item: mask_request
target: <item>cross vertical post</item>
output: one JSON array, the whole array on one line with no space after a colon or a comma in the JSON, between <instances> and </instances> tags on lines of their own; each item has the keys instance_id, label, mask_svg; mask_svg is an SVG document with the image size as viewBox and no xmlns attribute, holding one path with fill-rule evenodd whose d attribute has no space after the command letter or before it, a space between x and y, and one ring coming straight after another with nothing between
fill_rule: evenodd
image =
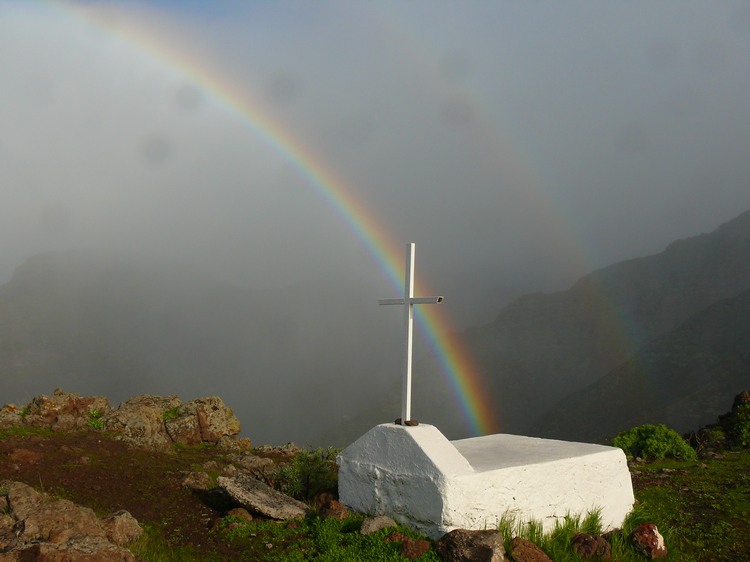
<instances>
[{"instance_id":1,"label":"cross vertical post","mask_svg":"<svg viewBox=\"0 0 750 562\"><path fill-rule=\"evenodd\" d=\"M408 243L406 249L406 258L405 279L404 298L394 299L379 299L379 305L391 305L396 304L404 306L405 341L404 350L404 362L402 384L402 395L401 424L411 421L411 392L412 370L413 326L413 304L437 304L443 301L443 296L423 297L414 297L415 243Z\"/></svg>"}]
</instances>

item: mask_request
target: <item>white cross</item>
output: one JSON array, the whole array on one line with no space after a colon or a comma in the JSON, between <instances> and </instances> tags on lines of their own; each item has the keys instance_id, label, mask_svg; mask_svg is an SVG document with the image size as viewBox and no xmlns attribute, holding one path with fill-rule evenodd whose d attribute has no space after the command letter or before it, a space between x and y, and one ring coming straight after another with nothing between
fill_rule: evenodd
<instances>
[{"instance_id":1,"label":"white cross","mask_svg":"<svg viewBox=\"0 0 750 562\"><path fill-rule=\"evenodd\" d=\"M414 279L415 243L408 243L406 250L405 289L404 298L392 299L379 299L379 305L404 305L404 315L406 338L404 352L404 365L402 387L402 400L401 423L405 424L411 420L411 383L413 332L413 304L437 304L443 301L443 296L421 297L414 297Z\"/></svg>"}]
</instances>

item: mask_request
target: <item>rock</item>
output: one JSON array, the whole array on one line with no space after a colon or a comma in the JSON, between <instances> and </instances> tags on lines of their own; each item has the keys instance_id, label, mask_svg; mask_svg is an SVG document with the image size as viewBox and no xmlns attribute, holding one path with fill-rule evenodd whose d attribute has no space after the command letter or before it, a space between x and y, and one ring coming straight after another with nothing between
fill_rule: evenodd
<instances>
[{"instance_id":1,"label":"rock","mask_svg":"<svg viewBox=\"0 0 750 562\"><path fill-rule=\"evenodd\" d=\"M248 437L240 438L236 438L225 435L218 440L217 447L225 451L234 452L244 452L249 451L252 447L251 441Z\"/></svg>"},{"instance_id":2,"label":"rock","mask_svg":"<svg viewBox=\"0 0 750 562\"><path fill-rule=\"evenodd\" d=\"M342 520L347 518L350 514L348 509L335 499L330 499L323 504L319 510L319 514L322 518Z\"/></svg>"},{"instance_id":3,"label":"rock","mask_svg":"<svg viewBox=\"0 0 750 562\"><path fill-rule=\"evenodd\" d=\"M518 537L514 537L511 542L511 550L510 554L515 562L553 562L551 558L540 548L529 540Z\"/></svg>"},{"instance_id":4,"label":"rock","mask_svg":"<svg viewBox=\"0 0 750 562\"><path fill-rule=\"evenodd\" d=\"M257 512L270 518L284 520L304 517L308 511L308 507L303 503L275 490L263 483L248 476L238 476L233 478L219 477L217 483L233 500L243 507L253 512Z\"/></svg>"},{"instance_id":5,"label":"rock","mask_svg":"<svg viewBox=\"0 0 750 562\"><path fill-rule=\"evenodd\" d=\"M183 480L182 485L187 488L194 491L204 492L214 487L214 482L210 475L205 472L190 472Z\"/></svg>"},{"instance_id":6,"label":"rock","mask_svg":"<svg viewBox=\"0 0 750 562\"><path fill-rule=\"evenodd\" d=\"M188 445L192 445L204 442L216 444L224 437L232 437L240 433L240 423L231 409L226 406L221 398L217 396L202 398L196 398L178 407L174 418L165 422L167 431L174 442Z\"/></svg>"},{"instance_id":7,"label":"rock","mask_svg":"<svg viewBox=\"0 0 750 562\"><path fill-rule=\"evenodd\" d=\"M410 560L416 560L431 549L431 544L429 541L422 539L413 539L409 537L401 544L400 554Z\"/></svg>"},{"instance_id":8,"label":"rock","mask_svg":"<svg viewBox=\"0 0 750 562\"><path fill-rule=\"evenodd\" d=\"M190 446L200 444L202 440L198 417L192 413L179 413L175 418L169 419L164 422L164 426L167 433L172 442Z\"/></svg>"},{"instance_id":9,"label":"rock","mask_svg":"<svg viewBox=\"0 0 750 562\"><path fill-rule=\"evenodd\" d=\"M287 444L279 446L274 446L267 444L262 445L257 448L258 451L268 453L273 453L277 455L293 456L298 454L302 451L297 445L292 442L287 443Z\"/></svg>"},{"instance_id":10,"label":"rock","mask_svg":"<svg viewBox=\"0 0 750 562\"><path fill-rule=\"evenodd\" d=\"M249 521L253 519L252 515L244 508L238 507L240 508L234 508L227 512L227 517L232 517Z\"/></svg>"},{"instance_id":11,"label":"rock","mask_svg":"<svg viewBox=\"0 0 750 562\"><path fill-rule=\"evenodd\" d=\"M112 410L102 418L106 429L115 433L117 438L139 446L164 450L172 450L172 442L167 433L164 426L164 420L165 412L170 411L178 407L181 403L180 399L175 395L163 397L148 395L142 395L131 398L120 405L117 410Z\"/></svg>"},{"instance_id":12,"label":"rock","mask_svg":"<svg viewBox=\"0 0 750 562\"><path fill-rule=\"evenodd\" d=\"M137 539L142 535L144 531L133 516L127 510L120 510L101 519L101 525L108 540L113 543L121 546L129 543Z\"/></svg>"},{"instance_id":13,"label":"rock","mask_svg":"<svg viewBox=\"0 0 750 562\"><path fill-rule=\"evenodd\" d=\"M666 557L668 552L663 538L656 525L648 523L644 523L637 526L631 535L631 540L636 550L641 553L649 559L662 558Z\"/></svg>"},{"instance_id":14,"label":"rock","mask_svg":"<svg viewBox=\"0 0 750 562\"><path fill-rule=\"evenodd\" d=\"M232 462L239 466L240 469L250 472L250 473L259 475L264 473L268 469L272 468L274 466L274 462L270 459L265 457L261 457L248 453L243 455L233 455L229 457Z\"/></svg>"},{"instance_id":15,"label":"rock","mask_svg":"<svg viewBox=\"0 0 750 562\"><path fill-rule=\"evenodd\" d=\"M462 562L466 561L479 562L503 562L505 558L505 551L503 545L503 538L500 532L495 530L473 530L456 529L442 536L436 544L436 551L444 562Z\"/></svg>"},{"instance_id":16,"label":"rock","mask_svg":"<svg viewBox=\"0 0 750 562\"><path fill-rule=\"evenodd\" d=\"M5 429L18 426L24 423L23 417L21 416L22 410L13 404L5 404L0 411L0 429Z\"/></svg>"},{"instance_id":17,"label":"rock","mask_svg":"<svg viewBox=\"0 0 750 562\"><path fill-rule=\"evenodd\" d=\"M603 536L581 533L574 536L571 541L571 545L573 549L581 558L601 560L607 562L611 559L611 545Z\"/></svg>"},{"instance_id":18,"label":"rock","mask_svg":"<svg viewBox=\"0 0 750 562\"><path fill-rule=\"evenodd\" d=\"M49 561L53 562L82 561L96 562L113 561L136 561L135 556L120 546L140 536L143 532L135 519L127 512L117 512L100 521L91 509L78 506L67 500L55 500L20 482L5 482L1 485L6 491L7 513L0 518L0 561Z\"/></svg>"},{"instance_id":19,"label":"rock","mask_svg":"<svg viewBox=\"0 0 750 562\"><path fill-rule=\"evenodd\" d=\"M87 538L71 541L64 544L38 543L27 545L21 549L4 554L0 554L0 562L10 561L29 562L137 562L137 558L128 550L101 539Z\"/></svg>"},{"instance_id":20,"label":"rock","mask_svg":"<svg viewBox=\"0 0 750 562\"><path fill-rule=\"evenodd\" d=\"M430 550L431 546L429 541L422 539L414 539L398 531L395 531L385 538L385 541L390 542L400 542L400 554L410 560L415 560Z\"/></svg>"},{"instance_id":21,"label":"rock","mask_svg":"<svg viewBox=\"0 0 750 562\"><path fill-rule=\"evenodd\" d=\"M395 521L390 517L382 515L379 516L369 517L364 520L360 528L360 534L365 535L369 535L385 528L396 527L397 525Z\"/></svg>"},{"instance_id":22,"label":"rock","mask_svg":"<svg viewBox=\"0 0 750 562\"><path fill-rule=\"evenodd\" d=\"M23 418L23 424L38 427L49 427L55 430L62 431L79 430L88 427L93 412L96 412L97 418L107 413L110 408L107 398L102 396L81 397L78 393L68 393L56 388L52 396L40 395L32 399L25 409L27 414Z\"/></svg>"},{"instance_id":23,"label":"rock","mask_svg":"<svg viewBox=\"0 0 750 562\"><path fill-rule=\"evenodd\" d=\"M218 443L222 437L228 436L231 437L236 436L241 430L240 422L231 409L226 406L221 398L217 396L201 398L192 400L185 405L185 409L194 409L198 418L202 441L214 444Z\"/></svg>"}]
</instances>

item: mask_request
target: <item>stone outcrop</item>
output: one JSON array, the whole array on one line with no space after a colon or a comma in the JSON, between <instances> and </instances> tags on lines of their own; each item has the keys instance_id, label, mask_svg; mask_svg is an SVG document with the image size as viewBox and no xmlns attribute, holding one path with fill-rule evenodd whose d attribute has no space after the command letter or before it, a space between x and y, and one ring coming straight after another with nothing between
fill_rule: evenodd
<instances>
[{"instance_id":1,"label":"stone outcrop","mask_svg":"<svg viewBox=\"0 0 750 562\"><path fill-rule=\"evenodd\" d=\"M238 476L233 478L219 477L217 483L234 501L251 512L257 513L274 519L285 520L305 517L309 510L307 505L284 494L249 476Z\"/></svg>"},{"instance_id":2,"label":"stone outcrop","mask_svg":"<svg viewBox=\"0 0 750 562\"><path fill-rule=\"evenodd\" d=\"M22 410L16 404L5 404L1 410L0 408L0 429L4 429L21 425L23 424Z\"/></svg>"},{"instance_id":3,"label":"stone outcrop","mask_svg":"<svg viewBox=\"0 0 750 562\"><path fill-rule=\"evenodd\" d=\"M203 442L217 444L223 436L234 436L240 432L240 424L231 409L227 408L221 398L215 396L204 398L197 398L178 406L171 417L164 422L166 431L173 442L188 445L194 445Z\"/></svg>"},{"instance_id":4,"label":"stone outcrop","mask_svg":"<svg viewBox=\"0 0 750 562\"><path fill-rule=\"evenodd\" d=\"M91 509L78 506L68 500L60 499L55 500L23 483L6 481L2 485L3 492L2 503L6 513L0 517L0 561L29 561L36 560L55 561L78 560L91 562L116 561L131 562L137 558L122 546L136 539L144 532L135 519L127 511L121 511L99 520Z\"/></svg>"},{"instance_id":5,"label":"stone outcrop","mask_svg":"<svg viewBox=\"0 0 750 562\"><path fill-rule=\"evenodd\" d=\"M166 413L175 409L182 403L176 395L165 397L146 395L141 395L129 399L122 403L117 410L112 411L102 419L106 429L114 432L118 438L136 445L159 449L166 449L172 446L172 442L165 428L164 419Z\"/></svg>"},{"instance_id":6,"label":"stone outcrop","mask_svg":"<svg viewBox=\"0 0 750 562\"><path fill-rule=\"evenodd\" d=\"M82 397L78 394L65 392L57 388L52 395L40 395L32 399L24 409L22 414L23 424L35 427L48 427L63 431L79 430L88 427L92 420L98 419L110 410L110 406L106 397L100 396Z\"/></svg>"},{"instance_id":7,"label":"stone outcrop","mask_svg":"<svg viewBox=\"0 0 750 562\"><path fill-rule=\"evenodd\" d=\"M106 397L100 396L83 397L76 393L69 393L58 389L51 395L38 395L22 408L12 404L6 404L0 411L0 428L20 426L47 427L56 431L74 431L88 428L109 430L117 438L137 446L162 450L170 450L174 444L191 445L206 443L219 446L225 450L241 453L250 449L250 439L240 439L236 437L240 430L240 423L231 409L226 406L221 398L214 396L194 399L184 404L177 395L163 396L141 395L128 399L116 409L111 408Z\"/></svg>"},{"instance_id":8,"label":"stone outcrop","mask_svg":"<svg viewBox=\"0 0 750 562\"><path fill-rule=\"evenodd\" d=\"M462 562L468 560L479 562L504 562L505 554L502 534L495 530L474 530L456 529L444 535L436 544L436 551L444 562Z\"/></svg>"}]
</instances>

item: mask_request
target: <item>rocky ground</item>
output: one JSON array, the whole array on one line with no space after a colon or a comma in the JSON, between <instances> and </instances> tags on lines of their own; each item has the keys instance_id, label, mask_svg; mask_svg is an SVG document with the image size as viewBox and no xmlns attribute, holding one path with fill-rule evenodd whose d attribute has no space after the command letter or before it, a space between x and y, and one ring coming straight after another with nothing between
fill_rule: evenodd
<instances>
[{"instance_id":1,"label":"rocky ground","mask_svg":"<svg viewBox=\"0 0 750 562\"><path fill-rule=\"evenodd\" d=\"M7 405L0 411L0 479L6 489L11 482L24 483L55 498L63 498L93 509L100 518L125 509L143 526L156 528L158 533L175 545L190 545L199 553L232 557L232 551L208 530L236 504L215 487L216 478L249 475L263 480L296 451L292 446L251 452L249 440L235 438L241 427L232 413L218 397L196 399L183 404L177 397L138 396L113 409L104 397L85 397L57 390L53 395L40 395L23 407ZM0 550L9 548L6 540Z\"/></svg>"},{"instance_id":2,"label":"rocky ground","mask_svg":"<svg viewBox=\"0 0 750 562\"><path fill-rule=\"evenodd\" d=\"M0 410L0 560L80 560L86 562L138 559L125 547L142 534L154 537L168 549L189 548L191 557L147 557L160 560L275 560L274 552L293 553L310 540L310 528L294 521L277 524L277 528L301 528L290 544L272 544L271 539L250 535L246 548L266 551L262 556L239 551L220 529L231 530L239 517L260 520L297 519L310 510L319 510L320 517L344 520L348 514L333 498L335 489L306 505L271 490L267 485L278 487L280 475L301 453L295 446L252 448L248 439L238 439L239 426L230 409L217 397L196 399L183 403L176 397L137 396L114 409L101 397L85 397L57 391L51 396L39 396L23 407L9 405ZM694 560L734 560L739 553L748 554L750 546L735 537L734 530L747 531L748 455L728 454L704 462L683 463L675 468L639 463L633 470L635 494L664 511L662 518L678 531L683 544L695 544L695 552L706 553L684 558ZM484 531L473 534L450 533L434 544L402 533L405 529L389 531L379 539L399 543L401 555L427 560L454 560L457 549L505 552L498 531ZM549 560L533 543L514 537L507 552L514 561ZM567 545L597 558L608 544L602 536L577 534ZM658 556L661 540L653 525L639 525L643 543L636 550ZM722 523L718 546L703 539L707 520ZM370 523L357 521L358 535ZM662 495L648 496L650 489ZM307 559L297 551L297 560ZM726 492L735 489L737 498Z\"/></svg>"},{"instance_id":3,"label":"rocky ground","mask_svg":"<svg viewBox=\"0 0 750 562\"><path fill-rule=\"evenodd\" d=\"M232 554L209 530L214 521L224 516L230 507L224 498L189 486L190 476L197 473L215 474L224 472L233 473L230 455L217 453L215 449L188 449L171 453L139 449L89 430L67 434L37 434L10 436L0 441L0 479L26 483L35 488L92 508L100 517L125 509L143 525L156 525L172 543L196 547L198 552L226 554L230 559Z\"/></svg>"}]
</instances>

